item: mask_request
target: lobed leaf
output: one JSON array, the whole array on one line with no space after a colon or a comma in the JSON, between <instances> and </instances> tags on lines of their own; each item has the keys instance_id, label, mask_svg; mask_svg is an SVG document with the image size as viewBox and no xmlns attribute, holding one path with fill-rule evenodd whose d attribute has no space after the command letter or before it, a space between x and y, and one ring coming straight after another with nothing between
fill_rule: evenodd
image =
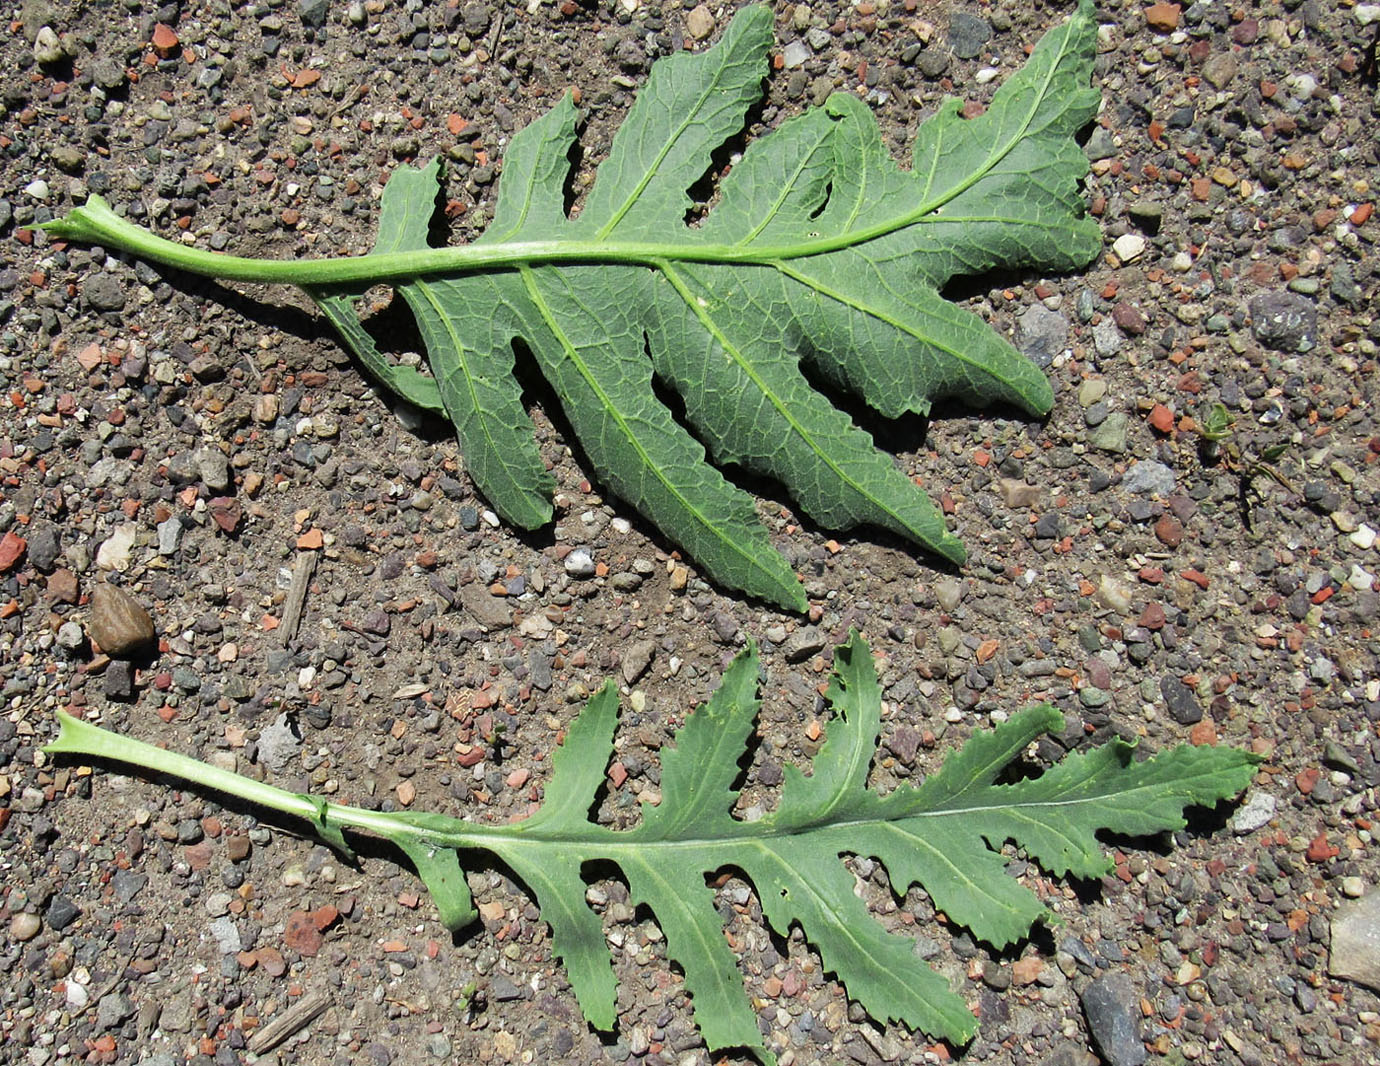
<instances>
[{"instance_id":1,"label":"lobed leaf","mask_svg":"<svg viewBox=\"0 0 1380 1066\"><path fill-rule=\"evenodd\" d=\"M564 194L579 115L570 96L514 136L507 149L493 222L481 238L465 248L431 248L427 238L440 175L439 162L396 169L385 189L375 250L355 259L275 263L219 255L161 240L120 219L99 197L45 228L214 276L295 282L309 293L371 375L412 404L443 412L454 423L472 479L505 519L529 529L550 521L553 482L537 449L513 371L515 344L528 347L601 481L677 544L718 583L797 611L807 606L800 584L756 517L754 501L710 464L735 464L780 481L805 515L832 530L875 524L959 564L965 551L927 495L813 381L854 393L884 417L928 412L934 399L952 396L972 405L1008 404L1040 417L1052 408L1053 391L1042 372L976 316L946 301L939 290L951 277L997 269L1077 270L1098 254L1101 234L1084 214L1079 185L1088 165L1074 135L1095 113L1100 95L1089 86L1096 37L1091 0L1082 0L1073 16L1047 34L978 118L964 118L958 100L948 100L919 128L909 170L892 160L867 105L847 92L757 138L719 185L717 202L697 226L687 224L691 190L713 165L713 153L740 131L767 75L773 13L766 6L741 9L712 48L660 59L619 129L579 215L567 218ZM393 283L416 319L431 373L391 365L353 313L353 299L380 280ZM654 394L653 374L679 394L693 437Z\"/></svg>"},{"instance_id":2,"label":"lobed leaf","mask_svg":"<svg viewBox=\"0 0 1380 1066\"><path fill-rule=\"evenodd\" d=\"M661 804L643 807L641 824L623 831L601 825L590 817L613 752L618 696L610 683L592 698L553 757L543 805L523 823L491 827L427 812L378 813L287 793L61 716L62 733L49 752L119 759L205 783L305 818L322 837L333 841L342 828L367 831L397 842L435 896L443 923L453 929L474 915L458 857L487 851L507 865L534 894L585 1017L601 1029L615 1024L615 977L600 918L587 904L583 870L592 863L615 866L627 880L633 902L650 910L664 933L668 956L680 966L704 1040L712 1050L741 1046L770 1061L708 881L727 871L744 877L755 887L765 920L783 937L797 925L853 998L878 1020L892 1020L962 1044L974 1035L977 1022L948 983L915 955L912 938L887 931L859 896L846 858L865 855L883 864L898 895L919 884L949 919L997 946L1013 943L1049 914L1033 894L1006 873L1000 847L1012 840L1052 875L1098 876L1110 866L1096 833L1146 834L1183 826L1185 807L1215 803L1240 793L1254 776L1255 756L1227 748L1182 746L1137 762L1135 747L1120 741L1069 757L1035 777L1004 785L1000 775L1042 734L1062 730L1062 717L1050 706L1031 708L972 738L919 787L901 786L882 796L867 785L880 724L881 692L868 648L855 632L836 652L827 699L834 713L809 775L788 769L777 811L754 822L735 818L736 786L758 710L757 650L749 646L733 661L713 697L689 716L661 757Z\"/></svg>"}]
</instances>

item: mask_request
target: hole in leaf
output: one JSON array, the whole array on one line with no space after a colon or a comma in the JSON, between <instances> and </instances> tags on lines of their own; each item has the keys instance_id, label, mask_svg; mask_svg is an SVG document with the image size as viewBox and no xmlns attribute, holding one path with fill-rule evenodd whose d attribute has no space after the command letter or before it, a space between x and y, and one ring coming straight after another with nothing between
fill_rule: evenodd
<instances>
[{"instance_id":1,"label":"hole in leaf","mask_svg":"<svg viewBox=\"0 0 1380 1066\"><path fill-rule=\"evenodd\" d=\"M692 205L685 211L684 220L687 226L694 224L710 213L719 196L719 183L735 154L741 156L751 138L762 135L761 124L765 107L765 98L753 104L747 111L742 128L712 152L708 169L686 190Z\"/></svg>"},{"instance_id":2,"label":"hole in leaf","mask_svg":"<svg viewBox=\"0 0 1380 1066\"><path fill-rule=\"evenodd\" d=\"M833 183L831 180L826 186L822 199L818 206L810 213L809 218L813 220L819 217L826 209L829 203L833 193Z\"/></svg>"}]
</instances>

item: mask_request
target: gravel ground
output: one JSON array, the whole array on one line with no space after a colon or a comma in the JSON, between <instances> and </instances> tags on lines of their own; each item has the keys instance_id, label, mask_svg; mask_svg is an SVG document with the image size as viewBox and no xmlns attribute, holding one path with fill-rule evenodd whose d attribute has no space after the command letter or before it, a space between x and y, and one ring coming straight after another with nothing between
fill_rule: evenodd
<instances>
[{"instance_id":1,"label":"gravel ground","mask_svg":"<svg viewBox=\"0 0 1380 1066\"><path fill-rule=\"evenodd\" d=\"M1052 884L1012 852L1012 873L1040 889L1063 921L1002 955L939 923L920 894L893 901L883 871L855 864L865 896L960 988L983 1022L970 1063L1373 1062L1380 1037L1378 879L1371 835L1380 773L1376 528L1380 526L1380 427L1376 414L1374 44L1380 6L1332 1L1103 5L1088 197L1107 251L1083 276L987 278L953 293L1049 368L1058 402L1046 424L944 409L928 424L873 425L943 501L972 556L958 573L870 531L838 538L799 522L778 493L761 508L812 597L809 619L780 615L712 589L625 511L601 498L548 393L531 383L532 417L558 483L556 525L530 536L502 528L468 482L448 428L388 406L290 290L222 287L79 247L57 248L28 227L99 191L164 234L206 247L287 258L366 250L389 168L439 152L448 158L447 207L457 240L477 234L492 207L505 139L574 85L588 113L581 178L592 172L654 57L713 38L729 10L632 1L517 4L379 0L80 4L32 0L13 12L5 42L0 177L0 678L6 707L0 721L0 1062L250 1062L253 1036L306 999L326 1009L266 1057L288 1062L708 1063L659 932L616 882L595 883L621 983L617 1034L603 1039L583 1024L534 905L499 871L471 878L484 926L452 940L409 871L376 852L359 867L201 794L43 760L56 707L293 788L501 821L526 811L541 790L554 737L606 675L629 690L608 816L625 821L657 779L655 751L746 638L758 640L770 681L746 802L771 802L783 763L805 760L831 647L856 625L878 652L887 705L879 784L932 772L952 744L1012 708L1049 699L1068 715L1068 732L1041 745L1042 760L1121 734L1152 750L1184 741L1247 746L1267 757L1243 806L1204 813L1172 840L1113 841L1116 870L1100 884ZM897 152L946 92L983 102L1064 5L863 1L776 6L780 57L759 122L768 128L836 88L865 93ZM769 939L751 891L730 879L720 897L768 1043L785 1063L941 1062L960 1052L863 1017L801 939ZM90 653L91 593L108 580L152 612L158 649L131 665ZM1236 421L1214 455L1196 429L1219 401ZM406 358L417 341L380 291L380 320ZM308 591L295 636L283 609L296 570Z\"/></svg>"}]
</instances>

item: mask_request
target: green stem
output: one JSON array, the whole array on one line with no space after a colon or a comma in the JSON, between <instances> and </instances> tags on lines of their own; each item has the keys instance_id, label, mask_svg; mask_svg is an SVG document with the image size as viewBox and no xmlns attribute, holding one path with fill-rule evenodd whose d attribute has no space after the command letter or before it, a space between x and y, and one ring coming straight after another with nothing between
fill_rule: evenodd
<instances>
[{"instance_id":1,"label":"green stem","mask_svg":"<svg viewBox=\"0 0 1380 1066\"><path fill-rule=\"evenodd\" d=\"M366 830L395 841L401 837L435 838L436 832L424 832L382 813L351 806L332 803L302 794L294 793L162 748L108 731L60 711L57 715L61 729L58 737L43 749L49 755L70 755L106 759L173 776L211 790L235 796L248 802L320 825ZM458 838L453 846L464 846ZM456 819L457 828L465 824Z\"/></svg>"},{"instance_id":2,"label":"green stem","mask_svg":"<svg viewBox=\"0 0 1380 1066\"><path fill-rule=\"evenodd\" d=\"M930 205L865 230L774 247L637 241L565 240L526 241L429 248L328 259L264 260L212 252L168 240L119 216L102 197L92 194L84 205L66 216L37 226L55 238L105 246L194 274L233 281L292 284L304 288L355 286L430 275L510 268L560 262L587 262L654 266L659 261L754 265L815 256L858 245L910 224L932 210Z\"/></svg>"}]
</instances>

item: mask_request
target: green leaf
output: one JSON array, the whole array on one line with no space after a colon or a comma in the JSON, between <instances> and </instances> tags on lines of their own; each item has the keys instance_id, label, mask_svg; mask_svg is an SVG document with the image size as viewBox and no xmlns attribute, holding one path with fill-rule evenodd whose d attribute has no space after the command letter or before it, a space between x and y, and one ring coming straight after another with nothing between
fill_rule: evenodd
<instances>
[{"instance_id":1,"label":"green leaf","mask_svg":"<svg viewBox=\"0 0 1380 1066\"><path fill-rule=\"evenodd\" d=\"M397 842L414 866L436 905L442 925L450 932L462 928L474 920L477 914L473 906L471 895L456 853L453 849L401 838Z\"/></svg>"},{"instance_id":2,"label":"green leaf","mask_svg":"<svg viewBox=\"0 0 1380 1066\"><path fill-rule=\"evenodd\" d=\"M1073 16L1047 34L979 117L964 119L959 101L947 100L918 129L909 170L892 160L867 105L847 92L757 138L719 185L717 200L698 225L687 224L691 190L712 167L714 152L740 132L767 74L773 14L766 6L740 9L712 48L659 60L621 127L579 214L567 218L565 192L579 113L569 97L514 136L507 149L494 218L486 234L469 246L436 248L427 244L440 164L397 168L384 190L376 247L367 257L282 263L223 256L162 240L119 219L99 197L46 229L59 236L100 242L179 267L228 278L293 282L307 290L371 374L414 404L444 411L455 425L473 481L505 518L528 529L550 521L552 481L538 453L514 374L514 344L530 349L602 483L645 516L721 584L798 611L807 605L801 586L757 519L753 500L706 462L734 464L781 481L806 516L831 529L879 525L956 563L965 552L925 493L812 382L855 393L882 415L925 414L940 396L979 406L1001 403L1043 416L1054 402L1043 373L973 314L946 302L940 290L951 278L999 269L1074 270L1096 257L1102 240L1080 197L1087 161L1074 136L1094 116L1100 97L1090 86L1096 31L1091 0L1082 0ZM353 317L350 297L381 281L393 283L416 318L432 377L390 365ZM652 391L653 374L679 394L690 430L685 429Z\"/></svg>"},{"instance_id":3,"label":"green leaf","mask_svg":"<svg viewBox=\"0 0 1380 1066\"><path fill-rule=\"evenodd\" d=\"M590 864L613 865L626 877L633 902L650 910L665 935L668 955L680 966L703 1037L711 1050L743 1046L770 1062L707 879L729 870L751 880L768 923L783 937L799 925L829 970L870 1014L961 1043L973 1037L977 1022L945 980L915 956L913 940L884 930L855 891L847 856L869 856L885 865L898 896L920 884L947 917L995 946L1011 944L1049 914L1034 895L1005 873L1001 845L1012 840L1050 874L1096 877L1110 868L1097 832L1142 835L1183 827L1185 807L1214 804L1246 788L1258 758L1230 748L1181 746L1137 762L1135 746L1119 741L1069 757L1037 776L1001 785L1002 772L1042 735L1063 729L1062 716L1048 705L1019 712L990 732L976 734L919 787L901 786L882 796L867 786L880 724L881 691L867 646L855 632L835 654L827 738L806 774L790 767L776 812L751 823L733 816L738 781L758 710L756 648L748 647L732 662L713 697L691 714L661 756L661 803L644 806L639 826L615 831L591 819L614 747L618 697L611 683L592 698L555 754L540 810L516 825L490 826L427 812L379 813L289 793L60 716L63 731L49 752L97 755L184 777L308 819L320 834L343 827L377 834L400 845L436 897L443 924L452 929L474 915L457 858L490 852L521 878L534 894L584 1015L594 1026L609 1029L615 1024L615 980L600 918L586 903L582 871Z\"/></svg>"}]
</instances>

